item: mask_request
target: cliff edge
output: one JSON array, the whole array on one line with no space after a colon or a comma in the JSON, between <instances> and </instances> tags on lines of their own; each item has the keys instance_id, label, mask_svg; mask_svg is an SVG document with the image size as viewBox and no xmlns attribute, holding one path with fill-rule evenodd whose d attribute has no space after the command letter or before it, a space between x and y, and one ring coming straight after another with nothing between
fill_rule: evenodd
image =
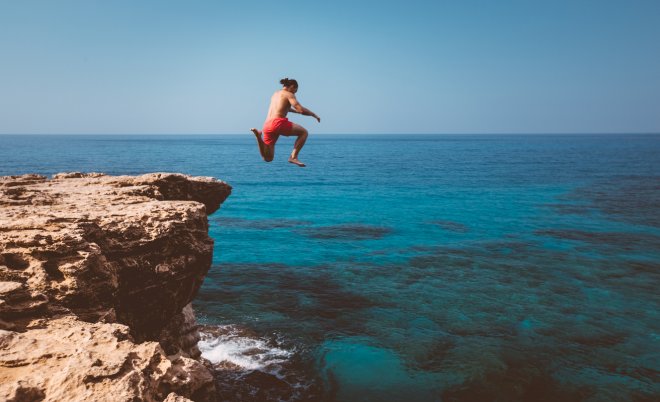
<instances>
[{"instance_id":1,"label":"cliff edge","mask_svg":"<svg viewBox=\"0 0 660 402\"><path fill-rule=\"evenodd\" d=\"M231 193L230 185L212 178L159 173L136 176L111 176L95 173L67 173L55 175L52 179L37 175L10 176L0 177L0 400L15 401L135 401L213 400L213 378L201 359L196 345L199 340L191 304L212 262L213 241L208 235L207 215L213 213Z\"/></svg>"}]
</instances>

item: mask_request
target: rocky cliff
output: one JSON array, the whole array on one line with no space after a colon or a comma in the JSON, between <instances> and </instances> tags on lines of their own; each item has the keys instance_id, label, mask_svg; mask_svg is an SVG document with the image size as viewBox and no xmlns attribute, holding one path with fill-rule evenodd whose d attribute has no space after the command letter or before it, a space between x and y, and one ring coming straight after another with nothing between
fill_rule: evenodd
<instances>
[{"instance_id":1,"label":"rocky cliff","mask_svg":"<svg viewBox=\"0 0 660 402\"><path fill-rule=\"evenodd\" d=\"M214 212L232 191L229 184L210 178L158 173L134 177L97 174L68 173L55 175L52 179L36 175L0 177L0 400L15 401L136 401L213 400L212 375L199 358L198 337L190 303L201 285L212 259L213 241L208 235L207 215Z\"/></svg>"}]
</instances>

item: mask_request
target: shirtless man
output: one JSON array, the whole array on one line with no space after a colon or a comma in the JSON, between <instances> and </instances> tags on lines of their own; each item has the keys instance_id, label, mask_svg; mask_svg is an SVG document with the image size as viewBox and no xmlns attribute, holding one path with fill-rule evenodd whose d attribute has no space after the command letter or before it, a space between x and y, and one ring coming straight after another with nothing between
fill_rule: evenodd
<instances>
[{"instance_id":1,"label":"shirtless man","mask_svg":"<svg viewBox=\"0 0 660 402\"><path fill-rule=\"evenodd\" d=\"M289 162L301 167L306 165L298 160L298 155L300 151L305 143L308 136L308 131L303 127L295 123L290 122L286 117L288 112L298 113L316 118L319 123L321 118L300 104L296 98L295 94L298 89L298 84L296 80L286 78L279 81L284 87L280 90L276 91L272 96L267 118L263 127L263 140L262 133L255 128L251 129L256 138L260 153L265 162L273 161L275 144L280 135L289 136L296 136L297 138L294 144L294 148L288 160Z\"/></svg>"}]
</instances>

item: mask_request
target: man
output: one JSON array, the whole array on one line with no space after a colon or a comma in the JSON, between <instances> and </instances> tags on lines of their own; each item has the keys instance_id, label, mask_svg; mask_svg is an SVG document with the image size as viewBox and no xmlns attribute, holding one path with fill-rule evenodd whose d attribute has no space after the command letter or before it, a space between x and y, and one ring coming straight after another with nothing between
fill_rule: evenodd
<instances>
[{"instance_id":1,"label":"man","mask_svg":"<svg viewBox=\"0 0 660 402\"><path fill-rule=\"evenodd\" d=\"M301 167L306 165L298 160L298 155L305 143L308 136L308 131L303 127L297 124L290 122L286 117L288 112L298 113L316 118L319 123L321 118L299 103L295 95L298 89L298 82L294 79L285 78L279 81L284 87L280 90L276 91L272 96L267 118L263 127L263 140L262 133L255 128L251 129L255 136L257 141L260 153L265 162L273 161L275 144L280 135L289 136L296 136L297 138L294 144L294 148L288 160L289 162Z\"/></svg>"}]
</instances>

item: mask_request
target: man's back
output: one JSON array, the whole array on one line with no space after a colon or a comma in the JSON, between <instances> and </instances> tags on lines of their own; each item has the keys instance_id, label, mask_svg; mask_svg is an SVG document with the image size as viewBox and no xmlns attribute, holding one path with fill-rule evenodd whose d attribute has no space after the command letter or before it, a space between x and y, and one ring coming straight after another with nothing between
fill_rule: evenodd
<instances>
[{"instance_id":1,"label":"man's back","mask_svg":"<svg viewBox=\"0 0 660 402\"><path fill-rule=\"evenodd\" d=\"M291 106L289 99L293 94L285 90L277 90L272 96L267 119L271 119L279 117L285 118Z\"/></svg>"}]
</instances>

